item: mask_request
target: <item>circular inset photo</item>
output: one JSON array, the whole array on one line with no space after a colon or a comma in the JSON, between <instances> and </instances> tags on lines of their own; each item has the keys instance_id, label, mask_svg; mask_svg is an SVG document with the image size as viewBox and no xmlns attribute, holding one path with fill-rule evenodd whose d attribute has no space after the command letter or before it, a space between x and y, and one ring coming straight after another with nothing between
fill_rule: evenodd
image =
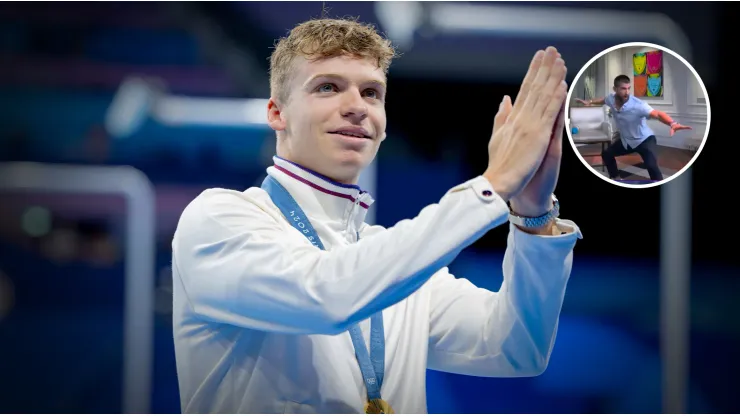
<instances>
[{"instance_id":1,"label":"circular inset photo","mask_svg":"<svg viewBox=\"0 0 740 416\"><path fill-rule=\"evenodd\" d=\"M679 176L693 164L706 143L711 119L710 103L705 86L697 72L685 59L669 49L655 44L635 42L622 44L610 48L593 57L577 74L568 95L566 105L566 132L574 150L581 161L591 172L610 183L629 188L647 188L661 185Z\"/></svg>"}]
</instances>

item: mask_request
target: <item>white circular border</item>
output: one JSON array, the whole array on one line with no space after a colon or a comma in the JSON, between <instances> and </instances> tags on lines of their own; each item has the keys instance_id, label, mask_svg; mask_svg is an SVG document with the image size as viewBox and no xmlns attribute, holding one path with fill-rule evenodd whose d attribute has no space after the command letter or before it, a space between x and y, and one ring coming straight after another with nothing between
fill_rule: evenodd
<instances>
[{"instance_id":1,"label":"white circular border","mask_svg":"<svg viewBox=\"0 0 740 416\"><path fill-rule=\"evenodd\" d=\"M595 175L609 183L626 188L641 189L649 188L665 184L678 177L691 167L702 151L707 140L710 128L711 118L711 109L710 102L706 88L701 78L691 64L690 64L681 56L669 49L656 44L641 42L630 42L616 45L607 49L596 55L587 62L576 75L567 95L565 108L566 122L565 128L570 144L579 160ZM612 180L599 172L586 161L579 151L573 140L570 125L569 112L573 88L586 69L600 57L612 51L627 47L649 47L659 49L672 55L684 64L697 79L704 95L706 102L706 111L707 121L704 136L694 156L680 171L661 181L643 185L633 184L628 184Z\"/></svg>"}]
</instances>

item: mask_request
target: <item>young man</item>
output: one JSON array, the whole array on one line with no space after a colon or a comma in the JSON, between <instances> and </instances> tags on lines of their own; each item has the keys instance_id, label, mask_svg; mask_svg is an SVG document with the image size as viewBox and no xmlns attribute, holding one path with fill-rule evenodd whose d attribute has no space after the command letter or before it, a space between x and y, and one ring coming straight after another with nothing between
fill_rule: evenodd
<instances>
[{"instance_id":1,"label":"young man","mask_svg":"<svg viewBox=\"0 0 740 416\"><path fill-rule=\"evenodd\" d=\"M489 167L481 175L451 189L437 203L426 207L416 217L386 229L362 221L374 198L355 185L363 168L372 162L385 135L386 72L396 52L373 28L352 21L323 19L302 23L277 44L271 59L271 98L267 109L269 124L277 133L277 154L262 187L243 190L207 189L184 210L173 241L174 307L174 335L182 409L186 413L426 413L425 378L427 368L477 376L500 377L536 376L545 370L555 339L561 307L572 264L572 250L580 233L573 222L558 219L559 206L553 195L561 159L566 66L554 47L536 53L515 104L506 96L499 105L489 146ZM499 292L486 291L450 274L446 266L469 244L508 220L512 223L503 268L504 282Z\"/></svg>"},{"instance_id":2,"label":"young man","mask_svg":"<svg viewBox=\"0 0 740 416\"><path fill-rule=\"evenodd\" d=\"M597 104L602 105L606 104L611 110L619 132L620 140L616 140L606 149L602 153L602 159L607 168L610 179L619 179L619 171L615 157L637 152L643 160L651 180L661 181L663 177L656 156L657 140L653 131L647 124L647 119L657 119L670 127L670 136L674 135L676 131L691 129L676 122L664 112L654 109L648 104L630 94L631 86L631 79L625 75L619 75L614 80L613 88L615 92L606 97L588 100L576 99L580 103L587 105Z\"/></svg>"}]
</instances>

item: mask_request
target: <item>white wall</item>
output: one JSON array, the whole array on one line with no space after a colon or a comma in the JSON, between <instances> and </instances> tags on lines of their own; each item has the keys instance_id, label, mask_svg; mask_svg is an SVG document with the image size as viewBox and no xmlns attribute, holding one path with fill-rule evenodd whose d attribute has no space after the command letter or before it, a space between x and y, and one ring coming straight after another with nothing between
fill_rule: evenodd
<instances>
[{"instance_id":1,"label":"white wall","mask_svg":"<svg viewBox=\"0 0 740 416\"><path fill-rule=\"evenodd\" d=\"M664 52L663 57L664 97L641 97L640 99L648 103L655 109L665 112L676 121L682 124L691 126L694 130L680 131L671 139L667 126L656 120L649 120L648 125L655 131L659 145L681 148L688 148L697 146L704 137L706 126L706 111L705 98L698 81L689 68L669 53ZM607 53L596 61L598 74L597 81L597 93L605 95L612 92L613 80L617 75L626 74L633 80L632 57L634 53L652 50L646 47L627 47Z\"/></svg>"}]
</instances>

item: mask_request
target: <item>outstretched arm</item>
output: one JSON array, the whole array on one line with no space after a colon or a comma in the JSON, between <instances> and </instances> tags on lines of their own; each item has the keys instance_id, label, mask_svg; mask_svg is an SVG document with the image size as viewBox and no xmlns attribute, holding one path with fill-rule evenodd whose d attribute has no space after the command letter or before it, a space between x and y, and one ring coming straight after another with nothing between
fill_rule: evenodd
<instances>
[{"instance_id":1,"label":"outstretched arm","mask_svg":"<svg viewBox=\"0 0 740 416\"><path fill-rule=\"evenodd\" d=\"M593 104L599 105L603 105L605 102L605 97L601 97L599 98L595 98L587 100L584 100L576 98L576 101L582 104L587 105L595 105Z\"/></svg>"},{"instance_id":2,"label":"outstretched arm","mask_svg":"<svg viewBox=\"0 0 740 416\"><path fill-rule=\"evenodd\" d=\"M656 119L660 121L664 124L670 126L670 136L674 135L676 131L683 130L688 130L693 129L688 126L684 126L675 121L669 116L664 112L657 110L652 110L649 114L649 118Z\"/></svg>"}]
</instances>

